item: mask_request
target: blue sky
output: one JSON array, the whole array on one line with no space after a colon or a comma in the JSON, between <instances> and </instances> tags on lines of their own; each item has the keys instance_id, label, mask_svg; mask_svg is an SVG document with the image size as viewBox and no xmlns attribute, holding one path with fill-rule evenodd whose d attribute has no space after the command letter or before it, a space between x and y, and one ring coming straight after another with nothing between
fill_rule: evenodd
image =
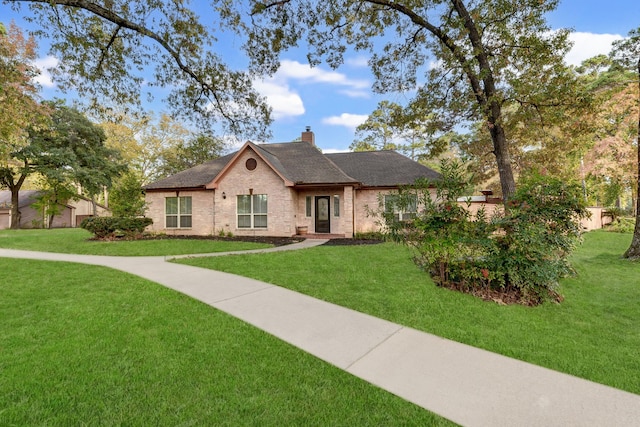
<instances>
[{"instance_id":1,"label":"blue sky","mask_svg":"<svg viewBox=\"0 0 640 427\"><path fill-rule=\"evenodd\" d=\"M366 65L367 57L357 54L346 58L345 64L336 71L324 65L311 68L306 64L304 52L292 52L283 56L281 69L272 78L255 82L257 89L266 96L273 109L274 122L271 129L273 134L272 142L290 141L299 136L306 126L311 126L316 136L316 144L326 152L346 151L353 140L355 127L362 122L382 98L372 93L370 89L373 79ZM627 34L631 29L640 26L640 0L561 0L558 9L547 16L552 28L571 28L575 31L572 37L574 46L566 61L574 65L594 55L608 52L613 41ZM41 79L44 98L65 97L58 93L44 72ZM9 6L3 3L0 7L0 21L7 22L14 18L19 26L25 25L18 15L12 12ZM46 41L40 40L41 54L37 64L44 68L55 65L55 58L47 56ZM238 55L238 46L229 46L227 52L222 52L220 56L235 64L239 58L224 55ZM164 109L161 99L157 99L149 108L160 114ZM403 99L392 99L399 102Z\"/></svg>"}]
</instances>

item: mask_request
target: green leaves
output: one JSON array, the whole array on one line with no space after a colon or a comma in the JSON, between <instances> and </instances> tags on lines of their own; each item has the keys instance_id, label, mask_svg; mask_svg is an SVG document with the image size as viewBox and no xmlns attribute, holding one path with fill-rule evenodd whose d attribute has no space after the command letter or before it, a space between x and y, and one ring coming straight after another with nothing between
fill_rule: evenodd
<instances>
[{"instance_id":1,"label":"green leaves","mask_svg":"<svg viewBox=\"0 0 640 427\"><path fill-rule=\"evenodd\" d=\"M456 162L444 162L441 167L442 180L435 182L420 182L399 192L395 199L398 206L405 206L417 193L419 209L411 220L400 220L387 210L383 215L390 237L414 249L414 261L432 276L439 285L482 295L500 295L508 301L515 300L524 304L537 304L548 299L560 299L555 292L558 279L572 273L567 258L577 244L581 231L579 219L586 216L580 186L562 180L535 174L520 182L518 190L508 204L509 209L505 212L498 210L492 215L487 214L483 206L474 216L466 203L459 201L465 193L467 181L461 165Z\"/></svg>"},{"instance_id":2,"label":"green leaves","mask_svg":"<svg viewBox=\"0 0 640 427\"><path fill-rule=\"evenodd\" d=\"M147 0L136 2L114 0L104 3L58 0L45 3L36 0L27 2L32 15L27 17L44 28L36 34L45 35L52 40L51 53L59 59L59 65L53 72L55 80L63 90L74 90L80 93L89 106L98 109L100 105L118 104L139 107L143 96L151 96L146 87L165 87L170 92L166 100L176 116L205 128L210 128L215 124L221 124L226 130L239 136L246 135L263 138L267 136L266 128L270 122L270 111L264 100L250 85L250 77L247 73L231 70L216 54L215 25L234 18L229 4L221 4L213 9L205 24L186 2ZM155 67L151 78L146 70Z\"/></svg>"}]
</instances>

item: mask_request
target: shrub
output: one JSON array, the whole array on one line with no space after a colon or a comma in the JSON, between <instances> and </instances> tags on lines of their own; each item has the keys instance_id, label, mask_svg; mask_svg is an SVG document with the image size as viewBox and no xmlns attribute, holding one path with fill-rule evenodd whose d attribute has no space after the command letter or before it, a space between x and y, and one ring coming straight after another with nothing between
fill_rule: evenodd
<instances>
[{"instance_id":1,"label":"shrub","mask_svg":"<svg viewBox=\"0 0 640 427\"><path fill-rule=\"evenodd\" d=\"M461 165L454 162L445 162L442 166L443 180L436 182L420 182L399 192L397 198L399 206L411 198L418 197L420 208L414 219L399 222L389 211L382 213L390 237L414 249L416 263L431 274L437 284L483 295L503 294L509 300L516 299L525 304L537 304L549 298L559 299L556 288L559 279L572 271L567 258L578 242L581 230L579 219L588 215L582 200L579 186L556 179L535 174L520 181L518 190L508 205L506 211L489 218L482 209L474 218L469 211L457 201L463 193L465 180ZM435 188L435 197L431 197L430 188Z\"/></svg>"},{"instance_id":2,"label":"shrub","mask_svg":"<svg viewBox=\"0 0 640 427\"><path fill-rule=\"evenodd\" d=\"M384 233L377 231L369 231L367 232L358 232L354 234L354 239L359 240L377 240L381 241L385 240L386 236Z\"/></svg>"},{"instance_id":3,"label":"shrub","mask_svg":"<svg viewBox=\"0 0 640 427\"><path fill-rule=\"evenodd\" d=\"M144 232L145 228L153 223L152 219L144 217L140 218L120 217L90 217L83 220L80 227L89 231L94 234L95 238L100 239L113 239L117 237L134 238L140 235Z\"/></svg>"},{"instance_id":4,"label":"shrub","mask_svg":"<svg viewBox=\"0 0 640 427\"><path fill-rule=\"evenodd\" d=\"M618 217L613 220L613 222L604 228L606 231L622 233L633 233L635 226L635 218L623 217Z\"/></svg>"}]
</instances>

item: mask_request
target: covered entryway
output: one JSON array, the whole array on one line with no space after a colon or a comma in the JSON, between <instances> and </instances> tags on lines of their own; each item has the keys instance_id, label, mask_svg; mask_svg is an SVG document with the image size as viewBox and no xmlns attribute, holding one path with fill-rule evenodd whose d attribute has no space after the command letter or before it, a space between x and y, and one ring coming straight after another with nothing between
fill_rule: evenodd
<instances>
[{"instance_id":1,"label":"covered entryway","mask_svg":"<svg viewBox=\"0 0 640 427\"><path fill-rule=\"evenodd\" d=\"M315 196L315 233L331 233L330 216L330 196Z\"/></svg>"}]
</instances>

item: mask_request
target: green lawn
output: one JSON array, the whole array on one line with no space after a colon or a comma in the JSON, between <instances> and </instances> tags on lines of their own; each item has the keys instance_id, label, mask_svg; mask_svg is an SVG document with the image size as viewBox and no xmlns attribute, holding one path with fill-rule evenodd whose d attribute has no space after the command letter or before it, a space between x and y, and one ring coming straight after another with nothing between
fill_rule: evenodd
<instances>
[{"instance_id":1,"label":"green lawn","mask_svg":"<svg viewBox=\"0 0 640 427\"><path fill-rule=\"evenodd\" d=\"M0 258L0 320L0 425L432 425L447 424L445 420L363 382L223 313L172 291L130 275L95 266L4 259ZM585 242L572 257L578 276L563 280L561 290L566 299L562 304L547 304L537 307L501 306L434 286L412 263L407 249L391 244L351 247L323 246L302 251L183 260L179 262L243 274L415 328L640 394L638 349L640 345L640 264L620 259L631 238L629 234L596 232L585 235ZM162 252L165 241L100 243L85 241L89 234L82 230L0 231L0 247L100 254L111 253L141 255L212 251L193 246L223 243L238 249L236 242L166 241L170 246L186 244L177 250ZM151 245L134 251L137 243Z\"/></svg>"},{"instance_id":2,"label":"green lawn","mask_svg":"<svg viewBox=\"0 0 640 427\"><path fill-rule=\"evenodd\" d=\"M548 303L538 307L502 306L438 287L412 263L408 249L391 244L351 247L319 247L300 251L215 258L184 259L178 262L244 275L288 288L331 302L424 331L639 394L640 390L640 359L637 355L640 348L640 264L622 260L620 256L630 243L632 235L600 232L586 234L584 244L577 250L572 259L578 275L562 281L561 292L566 298L562 304Z\"/></svg>"},{"instance_id":3,"label":"green lawn","mask_svg":"<svg viewBox=\"0 0 640 427\"><path fill-rule=\"evenodd\" d=\"M264 248L270 246L262 243L249 242L197 239L188 240L176 239L143 240L137 241L95 241L89 240L93 235L87 231L79 228L62 229L14 230L0 230L0 248L29 250L64 253L118 256L154 256L188 254L234 251Z\"/></svg>"},{"instance_id":4,"label":"green lawn","mask_svg":"<svg viewBox=\"0 0 640 427\"><path fill-rule=\"evenodd\" d=\"M255 328L190 298L134 276L101 267L39 261L0 259L0 425L95 426L102 425L215 426L345 426L450 425L447 421L317 359Z\"/></svg>"}]
</instances>

